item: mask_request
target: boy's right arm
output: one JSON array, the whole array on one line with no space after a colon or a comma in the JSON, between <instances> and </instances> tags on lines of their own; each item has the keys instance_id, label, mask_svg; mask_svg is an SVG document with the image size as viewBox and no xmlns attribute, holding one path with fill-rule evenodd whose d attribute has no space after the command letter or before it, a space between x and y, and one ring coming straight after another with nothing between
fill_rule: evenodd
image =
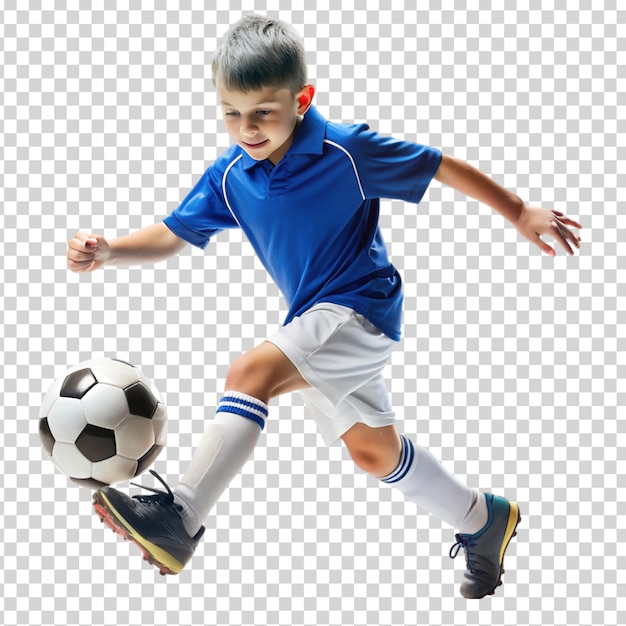
<instances>
[{"instance_id":1,"label":"boy's right arm","mask_svg":"<svg viewBox=\"0 0 626 626\"><path fill-rule=\"evenodd\" d=\"M161 222L144 228L109 242L102 236L79 232L68 242L67 259L68 267L72 272L83 273L91 272L105 265L125 265L154 263L179 253L186 247L187 243L172 232L165 224Z\"/></svg>"}]
</instances>

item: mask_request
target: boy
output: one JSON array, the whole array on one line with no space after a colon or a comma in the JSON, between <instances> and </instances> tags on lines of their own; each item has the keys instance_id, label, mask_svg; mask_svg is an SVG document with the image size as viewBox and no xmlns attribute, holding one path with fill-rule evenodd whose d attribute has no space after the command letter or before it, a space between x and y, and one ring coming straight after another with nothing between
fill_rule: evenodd
<instances>
[{"instance_id":1,"label":"boy","mask_svg":"<svg viewBox=\"0 0 626 626\"><path fill-rule=\"evenodd\" d=\"M139 545L146 557L164 573L178 573L187 564L204 532L203 520L254 450L267 417L269 400L283 393L299 390L326 443L343 440L357 466L400 491L409 499L458 530L455 556L463 546L468 566L460 593L468 599L492 594L501 581L503 556L520 520L519 506L502 497L473 491L454 478L429 452L398 433L381 372L400 336L402 293L400 275L389 261L378 225L379 197L418 203L433 178L484 202L513 222L520 233L550 255L556 252L539 237L549 233L572 255L570 244L579 247L580 238L568 228L581 226L556 211L529 208L519 199L470 166L429 147L381 137L364 126L327 123L312 105L315 89L307 82L303 42L288 24L258 16L247 16L231 27L215 53L211 68L226 127L235 145L214 162L180 206L162 222L109 242L101 236L79 233L68 244L68 266L74 272L90 272L102 266L155 262L180 252L187 243L204 248L215 233L225 228L241 227L290 306L287 318L278 333L232 363L225 382L225 391L188 468L173 492L159 476L165 490L131 498L110 487L94 493L95 511L110 527Z\"/></svg>"}]
</instances>

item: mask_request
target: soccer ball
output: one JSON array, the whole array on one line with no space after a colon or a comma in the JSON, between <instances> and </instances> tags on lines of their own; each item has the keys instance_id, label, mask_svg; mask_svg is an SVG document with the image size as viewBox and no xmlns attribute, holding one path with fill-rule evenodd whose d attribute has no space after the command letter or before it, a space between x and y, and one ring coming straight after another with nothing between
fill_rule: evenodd
<instances>
[{"instance_id":1,"label":"soccer ball","mask_svg":"<svg viewBox=\"0 0 626 626\"><path fill-rule=\"evenodd\" d=\"M92 488L97 488L131 479L147 469L163 449L166 437L167 413L159 394L150 381L137 367L116 359L103 358L84 362L70 369L52 384L44 398L39 415L39 432L43 448L50 456L56 468L78 484Z\"/></svg>"}]
</instances>

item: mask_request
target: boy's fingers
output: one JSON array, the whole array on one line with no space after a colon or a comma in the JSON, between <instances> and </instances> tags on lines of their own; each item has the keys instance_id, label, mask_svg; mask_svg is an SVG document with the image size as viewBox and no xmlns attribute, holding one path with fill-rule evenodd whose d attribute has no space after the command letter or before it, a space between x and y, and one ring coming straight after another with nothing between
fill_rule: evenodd
<instances>
[{"instance_id":1,"label":"boy's fingers","mask_svg":"<svg viewBox=\"0 0 626 626\"><path fill-rule=\"evenodd\" d=\"M542 240L540 236L536 235L534 242L543 252L551 256L555 256L556 254L555 250L548 244Z\"/></svg>"},{"instance_id":2,"label":"boy's fingers","mask_svg":"<svg viewBox=\"0 0 626 626\"><path fill-rule=\"evenodd\" d=\"M73 239L69 243L67 247L67 257L76 261L81 261L93 258L94 252L94 248L86 248L84 243L78 239Z\"/></svg>"},{"instance_id":3,"label":"boy's fingers","mask_svg":"<svg viewBox=\"0 0 626 626\"><path fill-rule=\"evenodd\" d=\"M552 222L553 234L554 238L559 242L569 255L573 255L573 252L571 248L566 239L565 234L562 229L563 227L559 226L558 221Z\"/></svg>"},{"instance_id":4,"label":"boy's fingers","mask_svg":"<svg viewBox=\"0 0 626 626\"><path fill-rule=\"evenodd\" d=\"M557 212L553 212L553 213L562 224L567 224L568 226L572 226L579 229L582 229L582 225L574 220L571 219L566 216L562 213Z\"/></svg>"},{"instance_id":5,"label":"boy's fingers","mask_svg":"<svg viewBox=\"0 0 626 626\"><path fill-rule=\"evenodd\" d=\"M80 273L85 272L91 267L93 263L93 259L85 261L74 261L72 260L68 261L68 266L71 271Z\"/></svg>"},{"instance_id":6,"label":"boy's fingers","mask_svg":"<svg viewBox=\"0 0 626 626\"><path fill-rule=\"evenodd\" d=\"M81 232L77 232L71 242L75 243L74 247L80 249L87 249L97 247L99 243L97 237L92 235Z\"/></svg>"},{"instance_id":7,"label":"boy's fingers","mask_svg":"<svg viewBox=\"0 0 626 626\"><path fill-rule=\"evenodd\" d=\"M565 239L570 241L575 247L580 248L580 237L566 226L565 227L564 223L557 219L556 222L559 230L561 234Z\"/></svg>"},{"instance_id":8,"label":"boy's fingers","mask_svg":"<svg viewBox=\"0 0 626 626\"><path fill-rule=\"evenodd\" d=\"M575 225L577 224L569 220L565 220L557 218L556 221L558 227L562 234L573 243L576 247L580 247L580 243L581 239L579 235L571 230L566 226L566 223L570 225ZM580 225L576 226L580 227Z\"/></svg>"},{"instance_id":9,"label":"boy's fingers","mask_svg":"<svg viewBox=\"0 0 626 626\"><path fill-rule=\"evenodd\" d=\"M69 249L67 255L69 260L77 262L84 262L88 261L91 262L94 258L94 252L87 252L80 250L73 249Z\"/></svg>"}]
</instances>

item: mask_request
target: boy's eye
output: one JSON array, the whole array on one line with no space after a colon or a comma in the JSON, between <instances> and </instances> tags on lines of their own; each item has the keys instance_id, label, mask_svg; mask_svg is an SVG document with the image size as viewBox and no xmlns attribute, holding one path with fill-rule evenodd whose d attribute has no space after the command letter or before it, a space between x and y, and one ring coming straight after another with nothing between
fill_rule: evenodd
<instances>
[{"instance_id":1,"label":"boy's eye","mask_svg":"<svg viewBox=\"0 0 626 626\"><path fill-rule=\"evenodd\" d=\"M260 117L264 117L269 115L273 112L270 110L258 110L254 113ZM223 114L227 117L237 117L239 116L239 112L237 111L228 111Z\"/></svg>"}]
</instances>

